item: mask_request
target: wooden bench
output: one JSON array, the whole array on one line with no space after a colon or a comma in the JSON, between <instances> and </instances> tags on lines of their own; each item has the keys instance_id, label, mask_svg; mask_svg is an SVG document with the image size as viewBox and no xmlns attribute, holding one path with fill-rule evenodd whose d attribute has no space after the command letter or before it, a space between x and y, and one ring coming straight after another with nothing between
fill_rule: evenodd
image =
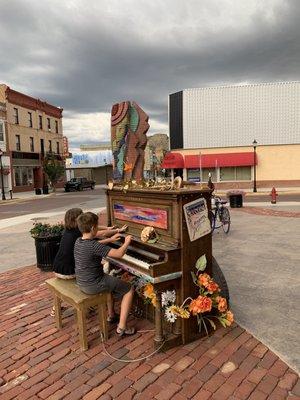
<instances>
[{"instance_id":1,"label":"wooden bench","mask_svg":"<svg viewBox=\"0 0 300 400\"><path fill-rule=\"evenodd\" d=\"M63 301L74 307L76 309L77 321L79 333L80 345L82 350L88 350L86 326L86 314L90 306L91 307L97 307L98 316L101 330L105 341L108 337L107 318L106 306L107 302L107 293L105 293L94 295L89 295L82 292L76 284L76 280L65 280L57 278L53 278L46 280L47 287L53 292L54 298L55 320L57 329L62 329L62 321L61 302Z\"/></svg>"}]
</instances>

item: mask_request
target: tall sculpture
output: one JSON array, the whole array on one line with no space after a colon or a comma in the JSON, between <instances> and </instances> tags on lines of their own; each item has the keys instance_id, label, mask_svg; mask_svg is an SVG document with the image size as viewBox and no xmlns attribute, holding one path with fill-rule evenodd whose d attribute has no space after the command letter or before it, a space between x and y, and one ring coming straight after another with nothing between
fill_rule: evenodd
<instances>
[{"instance_id":1,"label":"tall sculpture","mask_svg":"<svg viewBox=\"0 0 300 400\"><path fill-rule=\"evenodd\" d=\"M113 105L111 112L111 142L114 162L113 169L113 177L115 181L128 181L132 180L141 181L143 177L144 159L144 152L147 142L147 138L146 134L149 128L148 120L149 118L147 114L134 102L127 101L119 103Z\"/></svg>"}]
</instances>

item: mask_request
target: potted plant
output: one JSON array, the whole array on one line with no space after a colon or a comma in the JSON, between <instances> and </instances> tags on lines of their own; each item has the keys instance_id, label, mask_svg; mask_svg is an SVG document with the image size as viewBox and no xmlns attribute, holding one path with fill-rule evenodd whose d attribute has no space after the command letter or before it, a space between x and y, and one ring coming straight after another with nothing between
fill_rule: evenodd
<instances>
[{"instance_id":1,"label":"potted plant","mask_svg":"<svg viewBox=\"0 0 300 400\"><path fill-rule=\"evenodd\" d=\"M33 227L30 231L31 236L34 238L35 242L36 253L37 263L37 267L44 271L51 271L53 267L53 263L59 247L64 226L63 224L59 223L53 225L46 223L35 223Z\"/></svg>"}]
</instances>

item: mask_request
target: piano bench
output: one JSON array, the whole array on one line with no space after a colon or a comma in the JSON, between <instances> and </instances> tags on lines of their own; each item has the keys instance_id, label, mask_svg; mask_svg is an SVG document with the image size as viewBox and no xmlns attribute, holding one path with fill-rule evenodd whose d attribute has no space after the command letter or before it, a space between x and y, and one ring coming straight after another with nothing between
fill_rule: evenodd
<instances>
[{"instance_id":1,"label":"piano bench","mask_svg":"<svg viewBox=\"0 0 300 400\"><path fill-rule=\"evenodd\" d=\"M100 328L106 341L108 337L107 316L106 308L107 302L107 293L103 293L94 295L89 295L82 292L77 285L75 280L65 280L57 278L53 278L46 280L46 284L53 294L54 296L55 322L57 328L62 329L62 321L61 302L63 301L75 308L77 317L77 322L79 334L80 346L83 351L88 349L86 323L86 314L90 306L91 307L97 307L98 316L100 325Z\"/></svg>"}]
</instances>

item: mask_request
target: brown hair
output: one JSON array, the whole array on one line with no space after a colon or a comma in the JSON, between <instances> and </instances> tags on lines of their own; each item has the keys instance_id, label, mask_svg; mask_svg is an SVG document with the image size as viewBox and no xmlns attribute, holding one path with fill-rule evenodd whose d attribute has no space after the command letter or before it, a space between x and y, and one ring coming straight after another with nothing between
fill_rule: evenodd
<instances>
[{"instance_id":1,"label":"brown hair","mask_svg":"<svg viewBox=\"0 0 300 400\"><path fill-rule=\"evenodd\" d=\"M70 209L66 212L64 220L64 224L66 229L73 229L77 228L77 217L83 213L82 209L78 208L73 208L71 209Z\"/></svg>"},{"instance_id":2,"label":"brown hair","mask_svg":"<svg viewBox=\"0 0 300 400\"><path fill-rule=\"evenodd\" d=\"M82 213L77 219L78 228L82 234L85 233L90 233L93 227L97 227L98 225L98 217L95 213L89 212L85 212L87 213Z\"/></svg>"}]
</instances>

